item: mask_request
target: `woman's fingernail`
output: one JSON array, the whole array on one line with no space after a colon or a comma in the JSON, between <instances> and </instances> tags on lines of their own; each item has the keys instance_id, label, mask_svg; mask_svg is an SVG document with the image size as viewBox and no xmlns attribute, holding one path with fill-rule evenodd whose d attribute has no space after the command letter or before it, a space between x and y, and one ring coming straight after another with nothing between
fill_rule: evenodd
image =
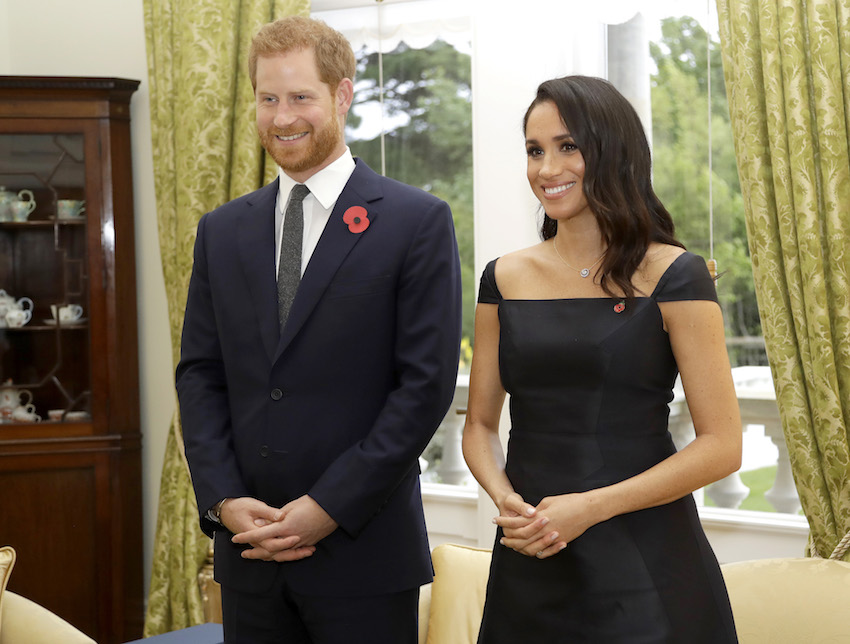
<instances>
[{"instance_id":1,"label":"woman's fingernail","mask_svg":"<svg viewBox=\"0 0 850 644\"><path fill-rule=\"evenodd\" d=\"M549 519L544 517L541 522L541 526L544 526L549 523Z\"/></svg>"},{"instance_id":2,"label":"woman's fingernail","mask_svg":"<svg viewBox=\"0 0 850 644\"><path fill-rule=\"evenodd\" d=\"M504 542L504 538L500 539L500 545L505 545Z\"/></svg>"}]
</instances>

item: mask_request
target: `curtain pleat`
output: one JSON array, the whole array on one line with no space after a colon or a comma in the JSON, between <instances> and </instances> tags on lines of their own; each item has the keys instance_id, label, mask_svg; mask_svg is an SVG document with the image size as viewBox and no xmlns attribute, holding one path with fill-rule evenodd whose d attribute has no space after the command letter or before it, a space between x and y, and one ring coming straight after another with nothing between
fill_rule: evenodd
<instances>
[{"instance_id":1,"label":"curtain pleat","mask_svg":"<svg viewBox=\"0 0 850 644\"><path fill-rule=\"evenodd\" d=\"M810 526L809 555L849 559L847 551L835 548L850 529L850 255L850 18L850 0L717 0L724 67L755 282L766 345L776 389L777 400L800 500Z\"/></svg>"},{"instance_id":2,"label":"curtain pleat","mask_svg":"<svg viewBox=\"0 0 850 644\"><path fill-rule=\"evenodd\" d=\"M252 37L263 23L289 15L309 15L310 0L143 0L149 76L157 215L174 365L177 361L197 223L201 215L240 195L253 191L276 176L277 167L267 158L257 139L253 93L247 71L247 55ZM202 623L203 611L197 577L209 547L209 539L200 531L196 503L184 454L179 414L175 413L168 436L161 482L151 580L144 633L147 637Z\"/></svg>"}]
</instances>

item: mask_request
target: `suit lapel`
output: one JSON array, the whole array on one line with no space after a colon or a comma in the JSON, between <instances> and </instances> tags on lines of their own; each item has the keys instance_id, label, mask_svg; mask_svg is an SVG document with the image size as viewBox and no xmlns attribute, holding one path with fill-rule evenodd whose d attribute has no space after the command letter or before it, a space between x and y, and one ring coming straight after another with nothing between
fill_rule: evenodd
<instances>
[{"instance_id":1,"label":"suit lapel","mask_svg":"<svg viewBox=\"0 0 850 644\"><path fill-rule=\"evenodd\" d=\"M238 246L242 265L257 318L262 341L270 359L274 357L279 338L279 330L276 280L274 271L275 263L275 249L274 228L275 206L278 189L278 179L249 197L246 208L241 211L238 229Z\"/></svg>"},{"instance_id":2,"label":"suit lapel","mask_svg":"<svg viewBox=\"0 0 850 644\"><path fill-rule=\"evenodd\" d=\"M378 216L374 208L375 203L381 199L382 193L379 181L380 177L358 158L355 169L336 203L322 235L305 271L294 300L285 329L280 339L275 359L279 357L304 324L338 271L345 258L362 237L370 232L368 228L360 233L352 233L343 219L345 211L352 206L361 206L366 208L371 227Z\"/></svg>"}]
</instances>

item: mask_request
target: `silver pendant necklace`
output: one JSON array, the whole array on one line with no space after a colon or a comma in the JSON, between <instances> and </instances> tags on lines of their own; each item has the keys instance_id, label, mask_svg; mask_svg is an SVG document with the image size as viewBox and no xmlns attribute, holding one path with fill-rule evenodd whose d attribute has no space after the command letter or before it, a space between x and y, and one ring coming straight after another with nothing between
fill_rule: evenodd
<instances>
[{"instance_id":1,"label":"silver pendant necklace","mask_svg":"<svg viewBox=\"0 0 850 644\"><path fill-rule=\"evenodd\" d=\"M602 259L605 255L605 251L588 267L580 269L574 267L567 262L559 252L555 239L553 239L553 246L558 257L567 267L579 273L582 278L586 278L590 275L591 269L595 267Z\"/></svg>"}]
</instances>

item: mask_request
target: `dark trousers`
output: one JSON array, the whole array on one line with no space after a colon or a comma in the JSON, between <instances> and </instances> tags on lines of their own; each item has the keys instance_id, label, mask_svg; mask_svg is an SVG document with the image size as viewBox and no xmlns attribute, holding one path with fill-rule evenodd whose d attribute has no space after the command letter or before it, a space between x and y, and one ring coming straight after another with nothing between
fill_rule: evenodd
<instances>
[{"instance_id":1,"label":"dark trousers","mask_svg":"<svg viewBox=\"0 0 850 644\"><path fill-rule=\"evenodd\" d=\"M223 624L226 644L344 644L357 643L382 644L416 644L418 639L418 588L398 593L374 596L334 597L303 595L291 591L283 579L285 575L279 575L279 580L270 592L262 595L238 592L222 585Z\"/></svg>"}]
</instances>

